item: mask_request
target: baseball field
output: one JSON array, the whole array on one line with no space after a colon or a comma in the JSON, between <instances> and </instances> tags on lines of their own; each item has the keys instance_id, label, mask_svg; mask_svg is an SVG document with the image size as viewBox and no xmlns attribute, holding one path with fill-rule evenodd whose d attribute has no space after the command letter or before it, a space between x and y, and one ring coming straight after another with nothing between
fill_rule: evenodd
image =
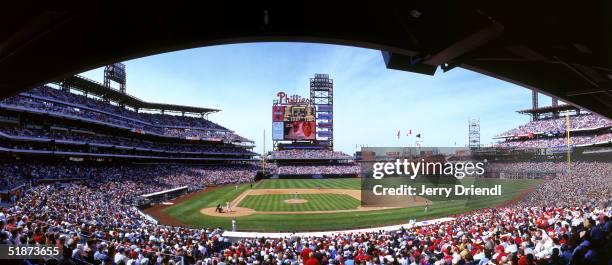
<instances>
[{"instance_id":1,"label":"baseball field","mask_svg":"<svg viewBox=\"0 0 612 265\"><path fill-rule=\"evenodd\" d=\"M155 206L145 211L164 224L181 225L191 227L220 227L231 229L231 219L236 219L239 231L269 231L282 232L336 230L371 227L404 223L412 219L420 220L448 216L477 209L496 206L518 199L540 182L536 180L502 180L498 179L478 180L480 186L502 185L503 192L501 196L494 196L483 199L455 199L440 201L426 196L410 198L411 204L407 207L362 207L360 201L361 184L360 179L353 178L349 179L291 179L263 180L253 184L232 185L208 188L200 192L181 197L165 205ZM466 185L473 184L475 180L465 179L460 182ZM215 211L219 204L225 211L221 213ZM227 202L230 202L231 212L226 211Z\"/></svg>"}]
</instances>

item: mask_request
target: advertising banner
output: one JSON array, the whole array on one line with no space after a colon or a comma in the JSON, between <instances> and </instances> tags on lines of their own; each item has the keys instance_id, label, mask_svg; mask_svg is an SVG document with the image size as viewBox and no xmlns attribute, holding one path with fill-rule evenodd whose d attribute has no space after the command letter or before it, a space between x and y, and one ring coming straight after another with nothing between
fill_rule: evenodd
<instances>
[{"instance_id":1,"label":"advertising banner","mask_svg":"<svg viewBox=\"0 0 612 265\"><path fill-rule=\"evenodd\" d=\"M284 121L285 113L285 106L273 106L273 111L272 109L273 117L273 122L275 122Z\"/></svg>"},{"instance_id":2,"label":"advertising banner","mask_svg":"<svg viewBox=\"0 0 612 265\"><path fill-rule=\"evenodd\" d=\"M318 105L318 111L325 112L332 111L332 105L328 104L324 104L326 105Z\"/></svg>"},{"instance_id":3,"label":"advertising banner","mask_svg":"<svg viewBox=\"0 0 612 265\"><path fill-rule=\"evenodd\" d=\"M317 115L317 119L329 120L333 119L333 115L332 114L324 113L320 113Z\"/></svg>"},{"instance_id":4,"label":"advertising banner","mask_svg":"<svg viewBox=\"0 0 612 265\"><path fill-rule=\"evenodd\" d=\"M318 124L319 128L331 128L333 127L333 123L326 123L322 122Z\"/></svg>"},{"instance_id":5,"label":"advertising banner","mask_svg":"<svg viewBox=\"0 0 612 265\"><path fill-rule=\"evenodd\" d=\"M330 131L320 131L316 133L318 134L317 135L320 137L332 137L332 132Z\"/></svg>"}]
</instances>

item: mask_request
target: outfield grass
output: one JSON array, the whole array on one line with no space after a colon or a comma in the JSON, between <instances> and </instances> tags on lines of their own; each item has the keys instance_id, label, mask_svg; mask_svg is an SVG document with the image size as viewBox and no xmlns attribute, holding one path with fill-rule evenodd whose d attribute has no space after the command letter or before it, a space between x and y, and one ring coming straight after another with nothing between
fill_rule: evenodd
<instances>
[{"instance_id":1,"label":"outfield grass","mask_svg":"<svg viewBox=\"0 0 612 265\"><path fill-rule=\"evenodd\" d=\"M308 200L304 203L286 203L283 201L295 198L293 194L275 194L271 195L251 195L247 196L239 203L238 207L244 207L253 209L257 211L280 212L320 211L343 210L355 209L360 205L360 201L348 195L342 194L300 194L298 198Z\"/></svg>"},{"instance_id":2,"label":"outfield grass","mask_svg":"<svg viewBox=\"0 0 612 265\"><path fill-rule=\"evenodd\" d=\"M313 189L319 188L336 189L346 189L357 190L361 189L361 183L360 179L356 178L340 178L336 179L269 179L258 182L254 187L256 189Z\"/></svg>"},{"instance_id":3,"label":"outfield grass","mask_svg":"<svg viewBox=\"0 0 612 265\"><path fill-rule=\"evenodd\" d=\"M488 197L483 199L437 201L428 207L426 214L423 207L417 207L371 211L334 213L324 214L286 214L282 215L258 214L236 218L239 230L248 231L315 231L370 227L403 223L411 219L419 220L443 217L468 211L498 205L519 195L522 189L537 185L540 181L534 180L477 180L478 183L486 182L487 186L498 184L502 185L503 192L501 196ZM202 194L188 201L183 202L164 209L165 213L186 224L196 227L218 227L231 228L231 218L221 217L214 217L201 214L198 210L208 207L214 207L219 203L223 205L248 189L250 184L239 185L238 191L233 185L222 187ZM264 180L254 185L254 189L291 188L337 188L360 189L360 179L322 179L320 180ZM469 185L475 181L467 179L461 182Z\"/></svg>"}]
</instances>

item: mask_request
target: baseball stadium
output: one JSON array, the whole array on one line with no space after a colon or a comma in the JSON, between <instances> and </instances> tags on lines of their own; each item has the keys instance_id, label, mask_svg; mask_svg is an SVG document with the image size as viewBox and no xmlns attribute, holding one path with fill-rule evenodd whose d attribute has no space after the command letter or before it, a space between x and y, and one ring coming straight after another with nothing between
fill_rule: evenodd
<instances>
[{"instance_id":1,"label":"baseball stadium","mask_svg":"<svg viewBox=\"0 0 612 265\"><path fill-rule=\"evenodd\" d=\"M195 7L175 14L167 10L133 13L108 6L96 10L20 12L0 18L9 28L0 34L0 111L0 264L157 265L282 265L349 265L360 264L469 265L612 264L612 60L610 56L609 33L598 23L611 21L603 4L521 8L520 4L496 4L482 1L460 4L411 2L389 14L375 8L356 8L354 13L332 7L222 7L204 17ZM403 84L408 73L415 82Z\"/></svg>"},{"instance_id":2,"label":"baseball stadium","mask_svg":"<svg viewBox=\"0 0 612 265\"><path fill-rule=\"evenodd\" d=\"M184 224L196 227L206 227L211 225L231 227L229 222L234 218L240 225L240 229L248 231L286 232L301 231L342 230L354 228L370 228L379 226L403 224L410 218L422 220L444 217L477 209L497 206L525 195L527 191L537 185L538 180L520 181L509 180L503 181L495 180L487 181L489 185L502 184L506 190L503 197L466 204L463 200L452 203L447 202L436 204L428 203L426 198L418 198L410 206L402 208L394 207L363 207L360 202L361 183L359 179L352 179L313 180L309 179L265 180L258 182L251 189L249 184L239 185L237 190L234 186L222 187L191 196L187 199L179 199L172 206L152 211L153 215L174 224ZM225 205L228 200L233 207L230 213L215 213L215 207L219 204ZM423 209L426 205L431 205L426 213Z\"/></svg>"}]
</instances>

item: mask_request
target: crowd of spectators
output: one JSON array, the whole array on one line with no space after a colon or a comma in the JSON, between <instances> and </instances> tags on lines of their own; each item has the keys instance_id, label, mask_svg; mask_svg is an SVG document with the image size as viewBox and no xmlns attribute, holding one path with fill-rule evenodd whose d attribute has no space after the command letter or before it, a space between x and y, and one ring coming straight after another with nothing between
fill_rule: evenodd
<instances>
[{"instance_id":1,"label":"crowd of spectators","mask_svg":"<svg viewBox=\"0 0 612 265\"><path fill-rule=\"evenodd\" d=\"M609 264L611 243L610 234L612 227L610 201L611 196L611 163L586 162L574 164L571 173L543 181L536 191L512 206L483 209L455 216L454 220L404 228L397 231L338 233L329 236L293 237L281 239L251 238L232 240L223 236L220 228L194 229L157 225L140 216L131 203L137 195L193 181L180 175L166 178L138 178L123 174L115 174L111 177L93 174L92 180L77 184L55 185L40 185L29 191L14 206L4 209L0 218L0 241L4 244L44 243L63 246L66 265L76 260L95 264L177 264L181 258L185 264L309 264L501 264ZM206 175L205 171L195 171Z\"/></svg>"},{"instance_id":2,"label":"crowd of spectators","mask_svg":"<svg viewBox=\"0 0 612 265\"><path fill-rule=\"evenodd\" d=\"M526 124L499 134L498 136L505 136L526 135L530 133L539 133L562 132L566 130L566 117L561 117L559 118L544 119L531 121ZM571 130L610 127L612 126L612 120L593 114L585 114L583 115L578 115L570 116L570 126Z\"/></svg>"},{"instance_id":3,"label":"crowd of spectators","mask_svg":"<svg viewBox=\"0 0 612 265\"><path fill-rule=\"evenodd\" d=\"M563 163L553 162L548 161L546 162L519 162L491 163L487 164L486 171L501 172L511 173L516 172L527 172L540 173L544 175L553 175L557 173L567 173L568 169L568 165Z\"/></svg>"},{"instance_id":4,"label":"crowd of spectators","mask_svg":"<svg viewBox=\"0 0 612 265\"><path fill-rule=\"evenodd\" d=\"M139 113L123 107L111 104L102 100L56 89L46 86L40 86L25 93L62 101L71 104L79 104L91 108L121 115L129 118L141 120L157 126L177 126L212 129L228 130L221 126L205 119L199 117L183 116L149 113Z\"/></svg>"},{"instance_id":5,"label":"crowd of spectators","mask_svg":"<svg viewBox=\"0 0 612 265\"><path fill-rule=\"evenodd\" d=\"M592 162L588 163L571 163L569 166L565 163L558 163L547 167L558 172L565 172L562 174L557 174L556 178L541 185L525 199L523 205L526 206L532 205L540 207L570 207L578 205L591 208L599 208L601 209L612 206L612 163L604 162ZM527 163L525 168L533 168L535 163Z\"/></svg>"},{"instance_id":6,"label":"crowd of spectators","mask_svg":"<svg viewBox=\"0 0 612 265\"><path fill-rule=\"evenodd\" d=\"M288 165L278 166L274 174L283 175L357 175L360 171L360 166L356 164L338 164L334 165Z\"/></svg>"},{"instance_id":7,"label":"crowd of spectators","mask_svg":"<svg viewBox=\"0 0 612 265\"><path fill-rule=\"evenodd\" d=\"M182 186L191 186L195 188L202 188L206 186L239 183L252 182L258 166L254 164L240 164L216 166L196 166L165 164L157 165L110 165L67 163L42 164L7 162L0 163L1 189L10 188L11 184L36 183L41 180L60 180L73 179L93 181L100 181L135 182L148 184L139 189L147 193Z\"/></svg>"},{"instance_id":8,"label":"crowd of spectators","mask_svg":"<svg viewBox=\"0 0 612 265\"><path fill-rule=\"evenodd\" d=\"M353 157L345 153L339 151L323 150L303 150L287 150L273 151L271 155L271 159L328 159L339 160L337 159L348 160L353 159Z\"/></svg>"},{"instance_id":9,"label":"crowd of spectators","mask_svg":"<svg viewBox=\"0 0 612 265\"><path fill-rule=\"evenodd\" d=\"M453 221L390 232L351 233L334 235L327 237L295 237L283 240L261 239L248 239L242 240L226 250L217 260L230 263L263 264L440 264L567 264L606 264L607 252L610 241L605 236L610 230L610 213L599 210L571 208L492 208L468 214L458 215Z\"/></svg>"},{"instance_id":10,"label":"crowd of spectators","mask_svg":"<svg viewBox=\"0 0 612 265\"><path fill-rule=\"evenodd\" d=\"M186 128L164 128L164 135L183 139L200 140L222 141L230 143L237 142L253 142L248 139L229 131L213 130L206 130Z\"/></svg>"},{"instance_id":11,"label":"crowd of spectators","mask_svg":"<svg viewBox=\"0 0 612 265\"><path fill-rule=\"evenodd\" d=\"M508 140L496 144L494 146L508 148L506 147L521 148L547 148L554 147L567 146L567 138L562 136L560 137L550 137L534 139L524 139ZM612 133L605 133L601 134L595 135L590 135L570 136L570 145L574 146L599 144L611 142L612 140Z\"/></svg>"},{"instance_id":12,"label":"crowd of spectators","mask_svg":"<svg viewBox=\"0 0 612 265\"><path fill-rule=\"evenodd\" d=\"M61 130L50 130L34 128L4 127L0 127L0 132L10 136L16 136L40 139L71 141L77 143L97 144L113 146L117 146L125 148L140 148L148 150L155 150L167 152L187 152L217 154L248 154L252 152L245 149L229 144L206 144L206 142L183 143L169 142L157 142L135 138L129 138L84 131L78 129L78 133L64 128Z\"/></svg>"},{"instance_id":13,"label":"crowd of spectators","mask_svg":"<svg viewBox=\"0 0 612 265\"><path fill-rule=\"evenodd\" d=\"M201 117L181 116L164 114L140 113L97 99L42 86L16 96L1 100L0 104L10 107L28 108L56 115L82 119L86 119L131 129L136 132L162 135L171 137L207 140L222 140L228 142L249 140L238 135L219 125Z\"/></svg>"},{"instance_id":14,"label":"crowd of spectators","mask_svg":"<svg viewBox=\"0 0 612 265\"><path fill-rule=\"evenodd\" d=\"M0 104L11 107L24 108L34 110L44 111L45 113L57 115L59 116L84 119L118 126L130 129L139 129L146 132L160 134L164 132L160 128L151 126L136 120L128 119L118 115L112 115L108 113L62 104L57 104L39 99L18 95L0 101Z\"/></svg>"},{"instance_id":15,"label":"crowd of spectators","mask_svg":"<svg viewBox=\"0 0 612 265\"><path fill-rule=\"evenodd\" d=\"M125 264L131 258L130 254L134 251L147 256L150 261L143 264L153 264L174 261L172 256L166 254L181 254L180 249L174 249L176 243L182 246L189 246L192 240L214 234L214 231L196 230L154 225L150 220L143 218L134 206L137 196L182 186L202 187L215 185L253 182L256 168L251 165L243 165L196 167L173 165L158 165L154 166L142 165L111 166L89 165L44 165L19 163L8 166L12 169L4 173L22 173L15 177L31 180L35 178L81 178L81 182L73 182L65 184L44 184L35 186L24 195L14 206L4 209L0 215L0 240L2 244L46 243L52 245L58 242L63 245L68 265L77 260L86 261L93 264L98 264L108 259L109 264ZM141 242L145 239L149 245L130 249L131 243Z\"/></svg>"}]
</instances>

